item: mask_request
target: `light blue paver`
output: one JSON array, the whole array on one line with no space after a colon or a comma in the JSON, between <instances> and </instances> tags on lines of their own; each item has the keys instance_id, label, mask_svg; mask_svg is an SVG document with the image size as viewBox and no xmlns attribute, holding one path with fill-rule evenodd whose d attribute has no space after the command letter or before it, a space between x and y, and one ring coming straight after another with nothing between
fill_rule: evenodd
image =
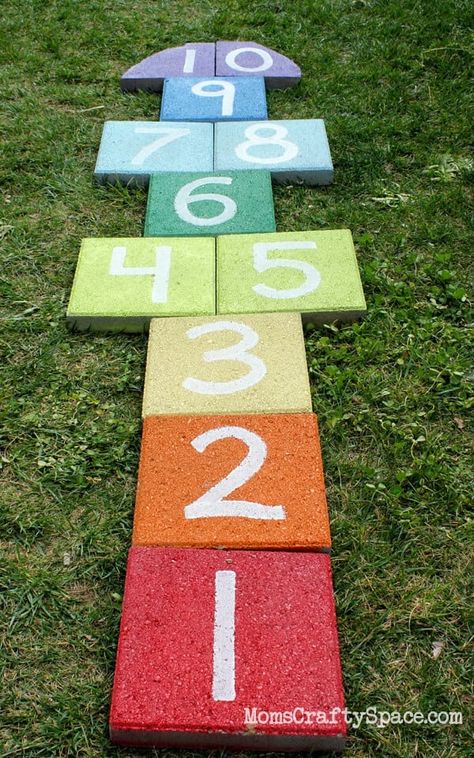
<instances>
[{"instance_id":1,"label":"light blue paver","mask_svg":"<svg viewBox=\"0 0 474 758\"><path fill-rule=\"evenodd\" d=\"M333 166L324 121L320 119L308 120L277 120L256 122L248 121L244 122L216 123L215 128L215 147L214 170L265 169L270 171L275 182L298 181L308 185L329 184L333 179Z\"/></svg>"},{"instance_id":2,"label":"light blue paver","mask_svg":"<svg viewBox=\"0 0 474 758\"><path fill-rule=\"evenodd\" d=\"M179 124L160 121L107 121L104 125L102 137L94 174L95 179L100 183L132 183L147 187L150 174L166 171L213 171L213 123L184 122Z\"/></svg>"}]
</instances>

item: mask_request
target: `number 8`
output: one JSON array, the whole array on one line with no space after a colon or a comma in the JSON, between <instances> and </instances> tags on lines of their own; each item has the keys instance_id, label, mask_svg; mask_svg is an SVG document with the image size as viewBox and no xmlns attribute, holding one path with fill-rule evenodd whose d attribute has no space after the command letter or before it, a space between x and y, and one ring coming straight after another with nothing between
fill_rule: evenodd
<instances>
[{"instance_id":1,"label":"number 8","mask_svg":"<svg viewBox=\"0 0 474 758\"><path fill-rule=\"evenodd\" d=\"M288 135L288 129L280 125L268 123L259 123L250 126L245 130L244 136L248 139L236 146L235 153L239 159L246 162L262 164L277 164L289 161L293 159L298 155L299 149L297 145L285 139ZM276 145L283 148L283 152L280 156L274 157L259 157L249 154L250 147L260 145ZM274 131L272 136L259 136L259 132L272 129Z\"/></svg>"}]
</instances>

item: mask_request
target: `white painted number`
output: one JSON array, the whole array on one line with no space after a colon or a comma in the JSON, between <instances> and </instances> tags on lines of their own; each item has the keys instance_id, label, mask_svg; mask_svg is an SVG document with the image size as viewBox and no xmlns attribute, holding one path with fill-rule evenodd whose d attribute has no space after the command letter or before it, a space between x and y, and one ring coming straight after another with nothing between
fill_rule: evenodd
<instances>
[{"instance_id":1,"label":"white painted number","mask_svg":"<svg viewBox=\"0 0 474 758\"><path fill-rule=\"evenodd\" d=\"M277 164L293 160L298 154L299 150L298 146L294 143L285 139L288 135L287 128L277 124L267 123L258 123L247 127L243 135L248 139L236 146L235 153L240 160L252 163L263 164ZM262 146L276 146L284 149L279 156L256 156L249 153L251 148ZM261 132L268 132L270 129L274 133L270 136L263 136Z\"/></svg>"},{"instance_id":2,"label":"white painted number","mask_svg":"<svg viewBox=\"0 0 474 758\"><path fill-rule=\"evenodd\" d=\"M212 696L215 701L232 701L236 699L235 684L235 616L236 594L236 572L228 570L215 571L215 602L214 619L213 664Z\"/></svg>"},{"instance_id":3,"label":"white painted number","mask_svg":"<svg viewBox=\"0 0 474 758\"><path fill-rule=\"evenodd\" d=\"M207 97L222 97L222 107L221 116L232 116L235 96L235 86L230 82L212 79L198 82L192 86L192 91L195 95Z\"/></svg>"},{"instance_id":4,"label":"white painted number","mask_svg":"<svg viewBox=\"0 0 474 758\"><path fill-rule=\"evenodd\" d=\"M131 160L132 165L139 166L143 165L146 159L162 147L174 141L191 133L190 129L185 128L165 127L159 124L148 127L136 127L133 133L140 134L160 134L162 136L142 147L136 155Z\"/></svg>"},{"instance_id":5,"label":"white painted number","mask_svg":"<svg viewBox=\"0 0 474 758\"><path fill-rule=\"evenodd\" d=\"M255 243L253 247L255 271L264 272L270 269L281 268L289 268L302 272L306 280L298 287L290 289L276 289L263 284L253 285L253 290L263 297L275 299L287 299L301 297L317 289L321 280L320 272L312 265L304 261L281 258L267 259L268 252L272 250L287 250L316 249L316 243L312 241L284 241L272 243Z\"/></svg>"},{"instance_id":6,"label":"white painted number","mask_svg":"<svg viewBox=\"0 0 474 758\"><path fill-rule=\"evenodd\" d=\"M241 440L248 447L248 453L241 463L223 479L211 488L203 495L185 507L184 512L186 519L193 519L215 517L237 517L262 520L282 520L286 518L285 509L280 505L271 506L245 500L225 500L227 496L245 484L262 468L267 456L267 446L262 438L250 430L236 426L225 426L211 429L192 440L191 444L199 453L203 453L211 443L230 438Z\"/></svg>"},{"instance_id":7,"label":"white painted number","mask_svg":"<svg viewBox=\"0 0 474 758\"><path fill-rule=\"evenodd\" d=\"M228 53L225 59L226 65L237 71L248 72L260 72L265 71L272 67L273 63L273 59L268 51L250 47L240 47ZM244 53L250 53L254 54L260 58L261 63L255 66L242 66L236 62L237 57Z\"/></svg>"},{"instance_id":8,"label":"white painted number","mask_svg":"<svg viewBox=\"0 0 474 758\"><path fill-rule=\"evenodd\" d=\"M224 195L212 193L202 193L191 195L194 190L206 185L212 184L231 185L233 181L231 177L219 176L211 176L192 181L182 187L175 197L174 206L177 215L184 221L195 226L208 226L221 224L233 218L237 211L237 205L232 199ZM190 211L189 206L193 203L201 201L214 201L222 205L223 209L220 214L207 218L199 217L195 215Z\"/></svg>"},{"instance_id":9,"label":"white painted number","mask_svg":"<svg viewBox=\"0 0 474 758\"><path fill-rule=\"evenodd\" d=\"M203 357L204 362L229 361L237 361L250 367L250 371L240 378L226 382L206 381L190 377L183 381L182 386L189 391L206 395L224 395L231 394L245 390L261 381L266 374L266 365L260 358L247 352L256 346L260 340L258 334L248 326L239 322L222 320L205 324L191 328L185 333L189 339L195 339L214 332L230 331L240 335L242 339L237 343L228 347L204 352Z\"/></svg>"},{"instance_id":10,"label":"white painted number","mask_svg":"<svg viewBox=\"0 0 474 758\"><path fill-rule=\"evenodd\" d=\"M186 49L185 60L183 68L183 73L193 73L194 69L196 54L196 49Z\"/></svg>"},{"instance_id":11,"label":"white painted number","mask_svg":"<svg viewBox=\"0 0 474 758\"><path fill-rule=\"evenodd\" d=\"M158 246L155 250L155 267L125 267L126 247L120 246L113 247L109 270L110 275L115 276L153 276L152 294L151 299L152 303L167 303L169 281L171 262L171 247L165 246Z\"/></svg>"}]
</instances>

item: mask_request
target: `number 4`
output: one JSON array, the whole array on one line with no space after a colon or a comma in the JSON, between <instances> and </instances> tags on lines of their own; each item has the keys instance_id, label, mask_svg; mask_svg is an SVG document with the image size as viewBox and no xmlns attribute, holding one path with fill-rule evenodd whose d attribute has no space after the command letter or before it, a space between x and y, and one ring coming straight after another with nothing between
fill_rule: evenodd
<instances>
[{"instance_id":1,"label":"number 4","mask_svg":"<svg viewBox=\"0 0 474 758\"><path fill-rule=\"evenodd\" d=\"M155 250L155 267L124 267L127 250L125 246L117 246L113 248L109 270L109 274L113 276L153 276L153 283L151 301L156 304L167 302L169 281L171 265L171 258L172 248L168 246L158 246Z\"/></svg>"}]
</instances>

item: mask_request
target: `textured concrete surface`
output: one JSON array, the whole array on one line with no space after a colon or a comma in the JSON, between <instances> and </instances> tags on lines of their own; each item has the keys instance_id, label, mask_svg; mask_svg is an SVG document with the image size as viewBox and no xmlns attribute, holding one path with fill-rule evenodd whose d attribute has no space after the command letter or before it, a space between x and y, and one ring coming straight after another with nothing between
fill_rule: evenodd
<instances>
[{"instance_id":1,"label":"textured concrete surface","mask_svg":"<svg viewBox=\"0 0 474 758\"><path fill-rule=\"evenodd\" d=\"M283 89L293 86L298 83L301 77L301 70L291 59L269 48L253 42L229 41L218 41L216 47L216 76L264 76L267 88L276 88Z\"/></svg>"},{"instance_id":2,"label":"textured concrete surface","mask_svg":"<svg viewBox=\"0 0 474 758\"><path fill-rule=\"evenodd\" d=\"M271 232L276 230L273 197L270 173L265 171L227 171L216 174L199 172L179 173L162 173L153 175L150 180L144 232L145 236L169 235L174 236L195 236L225 234L237 234L247 232Z\"/></svg>"},{"instance_id":3,"label":"textured concrete surface","mask_svg":"<svg viewBox=\"0 0 474 758\"><path fill-rule=\"evenodd\" d=\"M261 168L271 171L273 180L277 182L296 181L309 185L328 184L333 181L333 167L324 122L318 119L306 120L276 120L257 122L220 122L215 125L215 145L214 164L215 170Z\"/></svg>"},{"instance_id":4,"label":"textured concrete surface","mask_svg":"<svg viewBox=\"0 0 474 758\"><path fill-rule=\"evenodd\" d=\"M316 416L309 414L265 414L226 416L149 416L144 421L132 544L183 547L211 547L299 550L329 550L330 536L322 462ZM232 474L241 465L242 476Z\"/></svg>"},{"instance_id":5,"label":"textured concrete surface","mask_svg":"<svg viewBox=\"0 0 474 758\"><path fill-rule=\"evenodd\" d=\"M182 46L171 48L152 54L130 68L124 73L121 79L121 90L126 91L145 90L158 92L162 90L164 79L171 77L209 77L215 75L215 43L188 43Z\"/></svg>"},{"instance_id":6,"label":"textured concrete surface","mask_svg":"<svg viewBox=\"0 0 474 758\"><path fill-rule=\"evenodd\" d=\"M195 78L170 78L165 81L161 105L160 119L167 121L212 121L261 120L267 118L267 108L265 84L263 77L241 77Z\"/></svg>"},{"instance_id":7,"label":"textured concrete surface","mask_svg":"<svg viewBox=\"0 0 474 758\"><path fill-rule=\"evenodd\" d=\"M351 320L361 316L367 311L351 231L343 230L311 231L287 233L240 235L237 239L233 236L219 236L217 242L217 255L218 287L217 312L222 314L231 313L251 313L285 311L299 311L310 321L322 322L337 320Z\"/></svg>"},{"instance_id":8,"label":"textured concrete surface","mask_svg":"<svg viewBox=\"0 0 474 758\"><path fill-rule=\"evenodd\" d=\"M183 746L275 750L343 748L345 725L339 710L344 708L344 702L329 555L324 554L168 549L137 547L130 550L127 572L110 719L110 731L113 742L131 745ZM268 723L268 712L289 713L291 723ZM307 719L304 712L316 714Z\"/></svg>"},{"instance_id":9,"label":"textured concrete surface","mask_svg":"<svg viewBox=\"0 0 474 758\"><path fill-rule=\"evenodd\" d=\"M104 127L94 174L96 181L100 183L121 183L147 186L150 174L163 171L213 171L213 124L206 123L185 122L181 123L157 121L106 121Z\"/></svg>"},{"instance_id":10,"label":"textured concrete surface","mask_svg":"<svg viewBox=\"0 0 474 758\"><path fill-rule=\"evenodd\" d=\"M168 415L250 413L311 412L311 400L301 320L299 314L260 314L255 315L196 318L155 319L151 320L144 391L143 415Z\"/></svg>"},{"instance_id":11,"label":"textured concrete surface","mask_svg":"<svg viewBox=\"0 0 474 758\"><path fill-rule=\"evenodd\" d=\"M82 330L143 331L153 316L205 315L215 313L215 239L203 237L189 240L170 238L90 238L82 241L67 313L68 324L73 328Z\"/></svg>"}]
</instances>

